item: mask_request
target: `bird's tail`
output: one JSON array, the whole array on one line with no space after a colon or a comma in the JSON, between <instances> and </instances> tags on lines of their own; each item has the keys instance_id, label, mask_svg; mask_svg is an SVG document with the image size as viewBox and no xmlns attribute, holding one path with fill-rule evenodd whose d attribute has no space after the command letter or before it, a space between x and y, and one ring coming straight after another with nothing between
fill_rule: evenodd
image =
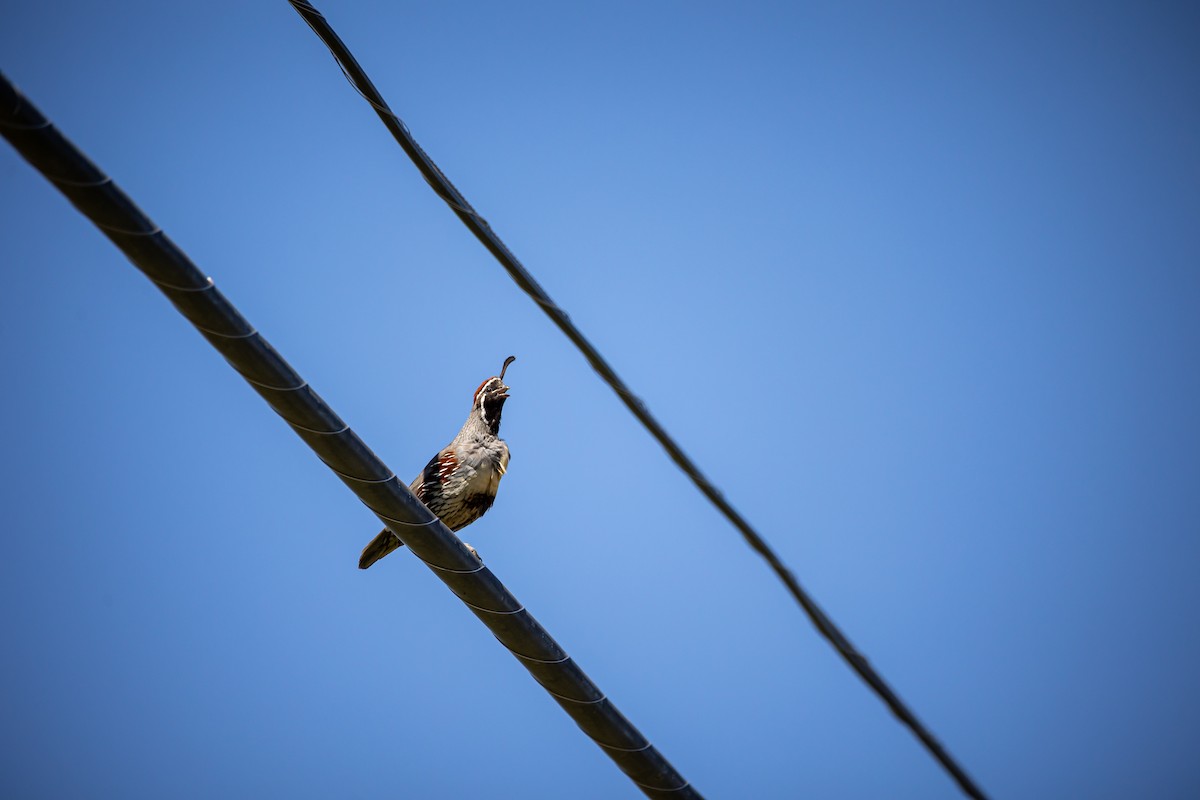
<instances>
[{"instance_id":1,"label":"bird's tail","mask_svg":"<svg viewBox=\"0 0 1200 800\"><path fill-rule=\"evenodd\" d=\"M403 544L389 529L385 529L380 533L363 549L359 562L359 569L366 569L382 558L403 545Z\"/></svg>"}]
</instances>

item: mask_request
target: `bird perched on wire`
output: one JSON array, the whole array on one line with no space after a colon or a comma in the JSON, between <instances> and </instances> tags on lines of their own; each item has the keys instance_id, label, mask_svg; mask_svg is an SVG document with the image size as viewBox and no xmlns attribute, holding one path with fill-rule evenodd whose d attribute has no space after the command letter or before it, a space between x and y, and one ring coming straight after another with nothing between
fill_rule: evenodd
<instances>
[{"instance_id":1,"label":"bird perched on wire","mask_svg":"<svg viewBox=\"0 0 1200 800\"><path fill-rule=\"evenodd\" d=\"M481 517L493 505L501 478L506 472L510 457L508 445L498 436L502 412L510 388L503 381L505 372L516 356L508 356L499 374L484 381L475 392L471 411L464 425L451 442L431 459L422 472L410 485L410 489L451 530L458 531ZM359 569L365 569L404 544L386 527L363 549L359 562Z\"/></svg>"}]
</instances>

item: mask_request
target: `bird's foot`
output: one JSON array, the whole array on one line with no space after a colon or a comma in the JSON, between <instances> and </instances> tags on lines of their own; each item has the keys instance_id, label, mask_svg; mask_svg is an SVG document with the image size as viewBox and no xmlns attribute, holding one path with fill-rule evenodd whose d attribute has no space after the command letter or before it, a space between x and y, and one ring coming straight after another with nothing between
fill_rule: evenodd
<instances>
[{"instance_id":1,"label":"bird's foot","mask_svg":"<svg viewBox=\"0 0 1200 800\"><path fill-rule=\"evenodd\" d=\"M473 556L482 564L483 560L479 555L475 548L471 545L469 543L463 542L464 545Z\"/></svg>"}]
</instances>

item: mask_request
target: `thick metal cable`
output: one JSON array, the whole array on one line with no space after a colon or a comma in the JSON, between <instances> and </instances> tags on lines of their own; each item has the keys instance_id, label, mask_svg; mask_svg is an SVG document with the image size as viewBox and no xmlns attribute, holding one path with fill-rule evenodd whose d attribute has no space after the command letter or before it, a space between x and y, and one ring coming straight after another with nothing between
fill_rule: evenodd
<instances>
[{"instance_id":1,"label":"thick metal cable","mask_svg":"<svg viewBox=\"0 0 1200 800\"><path fill-rule=\"evenodd\" d=\"M860 653L806 591L765 540L706 477L653 416L640 398L634 395L599 352L552 299L418 144L401 119L392 111L360 65L322 14L306 0L287 0L326 45L352 86L366 99L435 192L503 266L510 276L540 307L581 352L595 370L667 452L671 459L767 562L822 635L923 744L969 797L986 800L983 792Z\"/></svg>"},{"instance_id":2,"label":"thick metal cable","mask_svg":"<svg viewBox=\"0 0 1200 800\"><path fill-rule=\"evenodd\" d=\"M114 183L93 164L0 74L0 134L132 261L314 452L474 613L580 727L649 798L700 800L701 796L608 699L496 577L466 550L461 541L435 517L266 341L164 233L152 223Z\"/></svg>"}]
</instances>

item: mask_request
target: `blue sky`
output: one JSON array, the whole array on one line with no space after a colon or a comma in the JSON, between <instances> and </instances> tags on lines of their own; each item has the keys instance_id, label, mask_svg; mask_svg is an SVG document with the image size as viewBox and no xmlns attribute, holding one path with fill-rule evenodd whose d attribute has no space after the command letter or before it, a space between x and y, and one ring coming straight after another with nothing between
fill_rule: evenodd
<instances>
[{"instance_id":1,"label":"blue sky","mask_svg":"<svg viewBox=\"0 0 1200 800\"><path fill-rule=\"evenodd\" d=\"M329 4L320 6L424 147L921 717L994 797L1193 797L1198 790L1200 603L1200 322L1200 17L1190 4L718 4L612 2L593 8L546 4ZM707 797L954 798L957 789L813 630L762 563L674 467L567 342L429 190L302 21L282 3L6 3L0 28L0 69L143 207L396 472L413 476L465 419L474 387L515 353L503 431L514 455L497 504L465 537L619 707ZM379 527L371 516L97 231L6 145L0 147L0 292L5 540L0 567L0 795L15 797L638 797L632 786L426 568L403 551L364 573L355 559Z\"/></svg>"}]
</instances>

